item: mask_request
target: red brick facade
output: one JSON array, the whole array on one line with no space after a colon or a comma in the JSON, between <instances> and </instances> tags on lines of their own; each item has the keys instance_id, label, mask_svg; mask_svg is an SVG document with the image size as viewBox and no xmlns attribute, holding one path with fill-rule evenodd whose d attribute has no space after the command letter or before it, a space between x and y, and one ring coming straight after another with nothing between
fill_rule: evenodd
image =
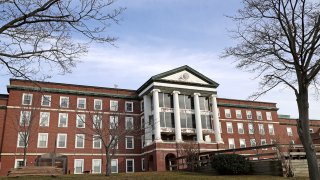
<instances>
[{"instance_id":1,"label":"red brick facade","mask_svg":"<svg viewBox=\"0 0 320 180\"><path fill-rule=\"evenodd\" d=\"M114 112L110 111L110 100L114 100L118 101L118 106L119 124L120 128L125 128L125 117L133 117L134 128L141 128L141 118L143 115L141 104L141 98L135 90L129 90L97 87L55 83L23 81L11 79L8 88L8 95L0 95L0 132L1 164L0 175L6 175L11 168L15 167L15 159L22 159L23 148L17 146L18 134L21 130L19 123L21 111L31 111L31 115L34 120L30 134L27 152L27 166L35 166L36 158L41 155L53 152L67 156L67 172L71 173L75 173L75 159L83 160L83 171L91 172L93 169L93 159L101 159L101 173L105 172L106 166L106 157L103 149L97 149L93 148L92 133L90 134L90 124L86 124L84 129L80 129L76 127L76 116L78 113L89 114L93 109L95 99L102 100L102 110L100 110L104 115L105 120L103 126L109 127L109 118ZM296 144L300 143L296 130L296 121L287 117L278 118L276 103L258 102L219 98L217 98L220 115L221 131L222 139L224 143L200 143L199 146L200 151L210 151L229 148L229 142L233 140L235 149L240 147L240 138L242 141L242 146L251 147L250 139L255 139L257 145L263 144L262 141L269 144L275 141L282 144L288 144L291 139ZM132 134L126 134L126 136L134 136L134 149L127 149L125 139L123 138L119 140L116 155L118 172L126 172L127 165L126 160L133 160L133 171L163 171L167 170L166 163L167 156L179 156L176 143L171 141L155 142L147 146L143 147L142 136L144 131L139 131ZM39 126L40 112L50 112L50 119L48 127ZM48 133L47 147L43 148L38 148L38 137L39 133ZM57 148L57 138L59 132L67 135L66 148ZM76 134L85 134L84 148L75 148L75 138ZM59 113L68 113L68 118L67 127L58 127ZM51 105L45 107L41 105L43 95L51 95ZM32 94L32 105L23 105L23 94ZM60 97L69 97L69 108L60 108ZM82 98L86 99L85 109L77 109L77 98ZM317 121L311 121L313 131L318 133L320 123ZM126 112L125 105L126 102L133 102L133 112ZM214 133L209 133L210 139L215 140ZM287 128L292 129L292 135L287 133ZM253 124L253 131L249 129L249 124ZM231 117L226 116L226 112L230 112ZM265 149L266 153L272 149ZM251 112L251 117L246 113ZM247 154L254 152L244 152Z\"/></svg>"}]
</instances>

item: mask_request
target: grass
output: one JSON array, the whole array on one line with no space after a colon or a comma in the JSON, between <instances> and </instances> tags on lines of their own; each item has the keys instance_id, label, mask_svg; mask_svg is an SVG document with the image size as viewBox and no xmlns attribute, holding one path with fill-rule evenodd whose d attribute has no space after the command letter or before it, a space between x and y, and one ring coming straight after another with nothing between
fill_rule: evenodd
<instances>
[{"instance_id":1,"label":"grass","mask_svg":"<svg viewBox=\"0 0 320 180\"><path fill-rule=\"evenodd\" d=\"M310 179L306 177L298 178L288 178L273 176L255 176L251 175L231 176L218 176L205 173L180 172L179 172L137 172L139 173L125 174L127 173L114 174L109 177L102 175L92 175L88 174L82 175L64 175L55 177L45 176L34 176L16 177L18 178L12 177L1 177L0 179L3 180L8 179L6 180L11 180L15 179L20 180L30 179L39 180L49 180L60 179L73 180L71 179L78 180L82 179L89 180L95 180L95 179L99 180L106 179L133 180L137 179L138 180L142 179L143 180L158 180L156 179L163 180L201 180L213 180L211 179L218 180L258 180L256 179L263 180L306 180Z\"/></svg>"}]
</instances>

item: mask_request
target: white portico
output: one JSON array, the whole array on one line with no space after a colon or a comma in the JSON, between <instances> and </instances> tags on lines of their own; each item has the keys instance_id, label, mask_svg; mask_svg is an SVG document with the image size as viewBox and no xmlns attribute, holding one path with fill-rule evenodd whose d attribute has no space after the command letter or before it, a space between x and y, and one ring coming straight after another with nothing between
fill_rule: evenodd
<instances>
[{"instance_id":1,"label":"white portico","mask_svg":"<svg viewBox=\"0 0 320 180\"><path fill-rule=\"evenodd\" d=\"M200 143L223 143L220 132L217 102L217 90L218 84L200 73L196 71L188 66L183 66L178 68L168 71L152 77L143 85L138 90L139 96L143 98L145 130L144 136L146 145L150 144L153 142L174 141L178 142L187 141L196 141Z\"/></svg>"}]
</instances>

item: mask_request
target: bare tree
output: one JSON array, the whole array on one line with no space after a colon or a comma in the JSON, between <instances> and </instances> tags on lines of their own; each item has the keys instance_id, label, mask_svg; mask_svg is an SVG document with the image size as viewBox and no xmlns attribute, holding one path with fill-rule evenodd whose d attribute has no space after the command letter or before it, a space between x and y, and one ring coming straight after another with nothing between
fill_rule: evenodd
<instances>
[{"instance_id":1,"label":"bare tree","mask_svg":"<svg viewBox=\"0 0 320 180\"><path fill-rule=\"evenodd\" d=\"M187 167L193 171L195 170L196 166L199 162L199 154L200 152L199 143L198 143L194 141L186 141L188 142L177 143L177 150L179 154L179 156L183 156L187 158L186 159Z\"/></svg>"},{"instance_id":2,"label":"bare tree","mask_svg":"<svg viewBox=\"0 0 320 180\"><path fill-rule=\"evenodd\" d=\"M110 176L112 172L111 161L115 157L118 150L118 143L123 142L130 141L133 147L133 137L139 137L141 130L138 121L131 116L127 116L124 114L118 111L118 104L111 104L113 112L107 113L102 109L102 104L98 105L94 105L91 109L89 106L90 111L87 111L85 115L83 114L77 114L77 126L87 127L83 129L79 128L77 130L86 135L88 141L92 140L94 145L96 144L100 145L106 157L106 176ZM126 139L130 137L132 139Z\"/></svg>"},{"instance_id":3,"label":"bare tree","mask_svg":"<svg viewBox=\"0 0 320 180\"><path fill-rule=\"evenodd\" d=\"M58 69L61 73L70 72L71 67L75 66L76 59L80 57L87 52L88 45L92 42L105 43L113 43L116 39L105 34L106 29L114 22L119 22L118 16L125 9L112 7L114 0L36 0L32 1L26 0L0 0L0 10L1 14L0 19L0 67L15 77L29 78L35 75L45 78L52 69Z\"/></svg>"},{"instance_id":4,"label":"bare tree","mask_svg":"<svg viewBox=\"0 0 320 180\"><path fill-rule=\"evenodd\" d=\"M298 133L307 155L310 179L320 179L320 177L315 149L309 131L309 105L308 100L309 92L309 88L313 86L318 94L318 85L320 65L320 5L317 1L295 0L271 0L267 1L261 0L243 0L243 8L239 10L237 14L231 18L236 22L238 26L233 32L234 38L238 40L238 44L225 50L225 56L232 56L237 58L238 63L236 67L257 73L261 79L260 84L260 91L254 94L255 99L265 93L278 86L289 87L295 94L299 112L298 129Z\"/></svg>"}]
</instances>

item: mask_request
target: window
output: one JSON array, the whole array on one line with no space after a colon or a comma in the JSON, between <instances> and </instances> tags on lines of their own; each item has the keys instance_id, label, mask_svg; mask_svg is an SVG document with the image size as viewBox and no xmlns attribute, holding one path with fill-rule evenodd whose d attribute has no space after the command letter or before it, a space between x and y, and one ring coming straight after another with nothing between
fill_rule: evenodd
<instances>
[{"instance_id":1,"label":"window","mask_svg":"<svg viewBox=\"0 0 320 180\"><path fill-rule=\"evenodd\" d=\"M287 127L287 132L288 136L293 136L292 129L291 127Z\"/></svg>"},{"instance_id":2,"label":"window","mask_svg":"<svg viewBox=\"0 0 320 180\"><path fill-rule=\"evenodd\" d=\"M230 109L225 109L225 117L227 118L231 118L231 113Z\"/></svg>"},{"instance_id":3,"label":"window","mask_svg":"<svg viewBox=\"0 0 320 180\"><path fill-rule=\"evenodd\" d=\"M202 130L203 129L212 129L212 125L210 116L208 115L201 115Z\"/></svg>"},{"instance_id":4,"label":"window","mask_svg":"<svg viewBox=\"0 0 320 180\"><path fill-rule=\"evenodd\" d=\"M240 148L245 148L246 146L245 139L239 139L240 144Z\"/></svg>"},{"instance_id":5,"label":"window","mask_svg":"<svg viewBox=\"0 0 320 180\"><path fill-rule=\"evenodd\" d=\"M257 118L258 120L262 120L262 115L261 111L256 111Z\"/></svg>"},{"instance_id":6,"label":"window","mask_svg":"<svg viewBox=\"0 0 320 180\"><path fill-rule=\"evenodd\" d=\"M100 99L94 99L94 110L102 110L102 100Z\"/></svg>"},{"instance_id":7,"label":"window","mask_svg":"<svg viewBox=\"0 0 320 180\"><path fill-rule=\"evenodd\" d=\"M252 119L252 112L248 110L246 112L247 119Z\"/></svg>"},{"instance_id":8,"label":"window","mask_svg":"<svg viewBox=\"0 0 320 180\"><path fill-rule=\"evenodd\" d=\"M249 134L254 134L254 127L252 123L248 123Z\"/></svg>"},{"instance_id":9,"label":"window","mask_svg":"<svg viewBox=\"0 0 320 180\"><path fill-rule=\"evenodd\" d=\"M59 120L58 127L67 127L68 125L68 113L59 113Z\"/></svg>"},{"instance_id":10,"label":"window","mask_svg":"<svg viewBox=\"0 0 320 180\"><path fill-rule=\"evenodd\" d=\"M238 129L238 133L240 134L244 134L244 132L243 123L237 123Z\"/></svg>"},{"instance_id":11,"label":"window","mask_svg":"<svg viewBox=\"0 0 320 180\"><path fill-rule=\"evenodd\" d=\"M261 139L261 146L266 145L267 145L266 139ZM267 150L267 148L262 149L265 150Z\"/></svg>"},{"instance_id":12,"label":"window","mask_svg":"<svg viewBox=\"0 0 320 180\"><path fill-rule=\"evenodd\" d=\"M126 136L125 140L126 142L126 149L134 149L134 137L132 136Z\"/></svg>"},{"instance_id":13,"label":"window","mask_svg":"<svg viewBox=\"0 0 320 180\"><path fill-rule=\"evenodd\" d=\"M23 147L23 148L27 146L28 138L29 136L27 132L18 132L17 147Z\"/></svg>"},{"instance_id":14,"label":"window","mask_svg":"<svg viewBox=\"0 0 320 180\"><path fill-rule=\"evenodd\" d=\"M101 139L99 135L94 135L93 138L93 149L101 149Z\"/></svg>"},{"instance_id":15,"label":"window","mask_svg":"<svg viewBox=\"0 0 320 180\"><path fill-rule=\"evenodd\" d=\"M145 162L143 157L141 160L141 167L142 171L145 171L145 163L144 165Z\"/></svg>"},{"instance_id":16,"label":"window","mask_svg":"<svg viewBox=\"0 0 320 180\"><path fill-rule=\"evenodd\" d=\"M20 118L20 126L24 126L22 127L28 126L30 125L31 115L31 111L21 111Z\"/></svg>"},{"instance_id":17,"label":"window","mask_svg":"<svg viewBox=\"0 0 320 180\"><path fill-rule=\"evenodd\" d=\"M140 103L140 111L143 112L144 110L144 103L143 99Z\"/></svg>"},{"instance_id":18,"label":"window","mask_svg":"<svg viewBox=\"0 0 320 180\"><path fill-rule=\"evenodd\" d=\"M118 136L110 136L110 139L111 143L110 144L111 148L119 149L118 148Z\"/></svg>"},{"instance_id":19,"label":"window","mask_svg":"<svg viewBox=\"0 0 320 180\"><path fill-rule=\"evenodd\" d=\"M85 114L77 114L76 117L76 127L79 128L85 128Z\"/></svg>"},{"instance_id":20,"label":"window","mask_svg":"<svg viewBox=\"0 0 320 180\"><path fill-rule=\"evenodd\" d=\"M160 112L160 127L162 127L173 128L174 126L174 114L171 112ZM184 114L183 118L181 118L185 120L183 121L185 124L186 119L184 118L188 115Z\"/></svg>"},{"instance_id":21,"label":"window","mask_svg":"<svg viewBox=\"0 0 320 180\"><path fill-rule=\"evenodd\" d=\"M125 117L125 126L126 130L130 130L134 129L133 124L133 117Z\"/></svg>"},{"instance_id":22,"label":"window","mask_svg":"<svg viewBox=\"0 0 320 180\"><path fill-rule=\"evenodd\" d=\"M227 127L227 133L233 133L233 129L232 124L231 122L228 122L226 123Z\"/></svg>"},{"instance_id":23,"label":"window","mask_svg":"<svg viewBox=\"0 0 320 180\"><path fill-rule=\"evenodd\" d=\"M112 159L111 162L111 173L118 173L118 159Z\"/></svg>"},{"instance_id":24,"label":"window","mask_svg":"<svg viewBox=\"0 0 320 180\"><path fill-rule=\"evenodd\" d=\"M242 115L241 110L236 110L236 118L238 119L242 119Z\"/></svg>"},{"instance_id":25,"label":"window","mask_svg":"<svg viewBox=\"0 0 320 180\"><path fill-rule=\"evenodd\" d=\"M310 133L314 133L314 131L311 127L309 130Z\"/></svg>"},{"instance_id":26,"label":"window","mask_svg":"<svg viewBox=\"0 0 320 180\"><path fill-rule=\"evenodd\" d=\"M101 159L92 159L92 173L101 173Z\"/></svg>"},{"instance_id":27,"label":"window","mask_svg":"<svg viewBox=\"0 0 320 180\"><path fill-rule=\"evenodd\" d=\"M75 148L84 148L84 144L85 136L84 134L76 134Z\"/></svg>"},{"instance_id":28,"label":"window","mask_svg":"<svg viewBox=\"0 0 320 180\"><path fill-rule=\"evenodd\" d=\"M208 97L206 97L200 96L199 99L200 110L207 111L209 111L209 101Z\"/></svg>"},{"instance_id":29,"label":"window","mask_svg":"<svg viewBox=\"0 0 320 180\"><path fill-rule=\"evenodd\" d=\"M118 101L110 100L110 111L118 111Z\"/></svg>"},{"instance_id":30,"label":"window","mask_svg":"<svg viewBox=\"0 0 320 180\"><path fill-rule=\"evenodd\" d=\"M295 144L294 140L290 140L289 143L290 145L294 145Z\"/></svg>"},{"instance_id":31,"label":"window","mask_svg":"<svg viewBox=\"0 0 320 180\"><path fill-rule=\"evenodd\" d=\"M84 163L84 159L75 159L74 162L74 174L82 174L83 173Z\"/></svg>"},{"instance_id":32,"label":"window","mask_svg":"<svg viewBox=\"0 0 320 180\"><path fill-rule=\"evenodd\" d=\"M159 92L158 94L159 98L159 107L173 108L173 96L171 94Z\"/></svg>"},{"instance_id":33,"label":"window","mask_svg":"<svg viewBox=\"0 0 320 180\"><path fill-rule=\"evenodd\" d=\"M267 121L268 120L272 120L272 116L271 112L266 112Z\"/></svg>"},{"instance_id":34,"label":"window","mask_svg":"<svg viewBox=\"0 0 320 180\"><path fill-rule=\"evenodd\" d=\"M141 137L141 147L143 148L145 145L145 136L143 134Z\"/></svg>"},{"instance_id":35,"label":"window","mask_svg":"<svg viewBox=\"0 0 320 180\"><path fill-rule=\"evenodd\" d=\"M80 109L86 109L86 98L77 98L77 108Z\"/></svg>"},{"instance_id":36,"label":"window","mask_svg":"<svg viewBox=\"0 0 320 180\"><path fill-rule=\"evenodd\" d=\"M229 138L228 141L229 145L229 149L235 149L235 145L234 140L233 138Z\"/></svg>"},{"instance_id":37,"label":"window","mask_svg":"<svg viewBox=\"0 0 320 180\"><path fill-rule=\"evenodd\" d=\"M132 172L134 172L134 159L126 159L126 171L127 173Z\"/></svg>"},{"instance_id":38,"label":"window","mask_svg":"<svg viewBox=\"0 0 320 180\"><path fill-rule=\"evenodd\" d=\"M269 134L271 135L275 135L274 127L273 124L268 124Z\"/></svg>"},{"instance_id":39,"label":"window","mask_svg":"<svg viewBox=\"0 0 320 180\"><path fill-rule=\"evenodd\" d=\"M255 147L256 145L256 140L254 139L250 139L250 145L251 147Z\"/></svg>"},{"instance_id":40,"label":"window","mask_svg":"<svg viewBox=\"0 0 320 180\"><path fill-rule=\"evenodd\" d=\"M47 148L48 142L48 133L38 133L38 146L37 144L38 148Z\"/></svg>"},{"instance_id":41,"label":"window","mask_svg":"<svg viewBox=\"0 0 320 180\"><path fill-rule=\"evenodd\" d=\"M49 125L50 119L50 112L40 112L40 117L39 126L46 127L50 126Z\"/></svg>"},{"instance_id":42,"label":"window","mask_svg":"<svg viewBox=\"0 0 320 180\"><path fill-rule=\"evenodd\" d=\"M276 140L271 139L271 144L276 144L277 143ZM271 148L273 149L271 150L276 150L278 148L275 146Z\"/></svg>"},{"instance_id":43,"label":"window","mask_svg":"<svg viewBox=\"0 0 320 180\"><path fill-rule=\"evenodd\" d=\"M259 132L260 135L264 135L265 133L263 124L258 124Z\"/></svg>"},{"instance_id":44,"label":"window","mask_svg":"<svg viewBox=\"0 0 320 180\"><path fill-rule=\"evenodd\" d=\"M50 107L51 105L51 95L42 95L41 105L43 106Z\"/></svg>"},{"instance_id":45,"label":"window","mask_svg":"<svg viewBox=\"0 0 320 180\"><path fill-rule=\"evenodd\" d=\"M68 108L69 106L69 97L65 97L61 96L60 99L60 107L63 108Z\"/></svg>"},{"instance_id":46,"label":"window","mask_svg":"<svg viewBox=\"0 0 320 180\"><path fill-rule=\"evenodd\" d=\"M125 102L125 111L128 112L133 112L133 102Z\"/></svg>"},{"instance_id":47,"label":"window","mask_svg":"<svg viewBox=\"0 0 320 180\"><path fill-rule=\"evenodd\" d=\"M14 168L20 168L25 166L26 165L23 159L15 159L15 163Z\"/></svg>"},{"instance_id":48,"label":"window","mask_svg":"<svg viewBox=\"0 0 320 180\"><path fill-rule=\"evenodd\" d=\"M96 114L92 116L93 120L93 128L97 129L101 129L102 127L102 114Z\"/></svg>"},{"instance_id":49,"label":"window","mask_svg":"<svg viewBox=\"0 0 320 180\"><path fill-rule=\"evenodd\" d=\"M139 128L143 129L146 127L144 127L145 125L144 116L142 116L141 119L141 125L140 123L141 127Z\"/></svg>"},{"instance_id":50,"label":"window","mask_svg":"<svg viewBox=\"0 0 320 180\"><path fill-rule=\"evenodd\" d=\"M193 97L185 95L183 95L179 94L178 97L179 101L179 105L180 109L194 109L194 106Z\"/></svg>"},{"instance_id":51,"label":"window","mask_svg":"<svg viewBox=\"0 0 320 180\"><path fill-rule=\"evenodd\" d=\"M110 129L117 129L118 125L118 116L110 116Z\"/></svg>"},{"instance_id":52,"label":"window","mask_svg":"<svg viewBox=\"0 0 320 180\"><path fill-rule=\"evenodd\" d=\"M66 148L67 146L67 134L58 134L57 137L58 141L57 139L57 148Z\"/></svg>"},{"instance_id":53,"label":"window","mask_svg":"<svg viewBox=\"0 0 320 180\"><path fill-rule=\"evenodd\" d=\"M23 105L32 105L32 99L33 95L31 94L29 94L23 93L22 104Z\"/></svg>"}]
</instances>

